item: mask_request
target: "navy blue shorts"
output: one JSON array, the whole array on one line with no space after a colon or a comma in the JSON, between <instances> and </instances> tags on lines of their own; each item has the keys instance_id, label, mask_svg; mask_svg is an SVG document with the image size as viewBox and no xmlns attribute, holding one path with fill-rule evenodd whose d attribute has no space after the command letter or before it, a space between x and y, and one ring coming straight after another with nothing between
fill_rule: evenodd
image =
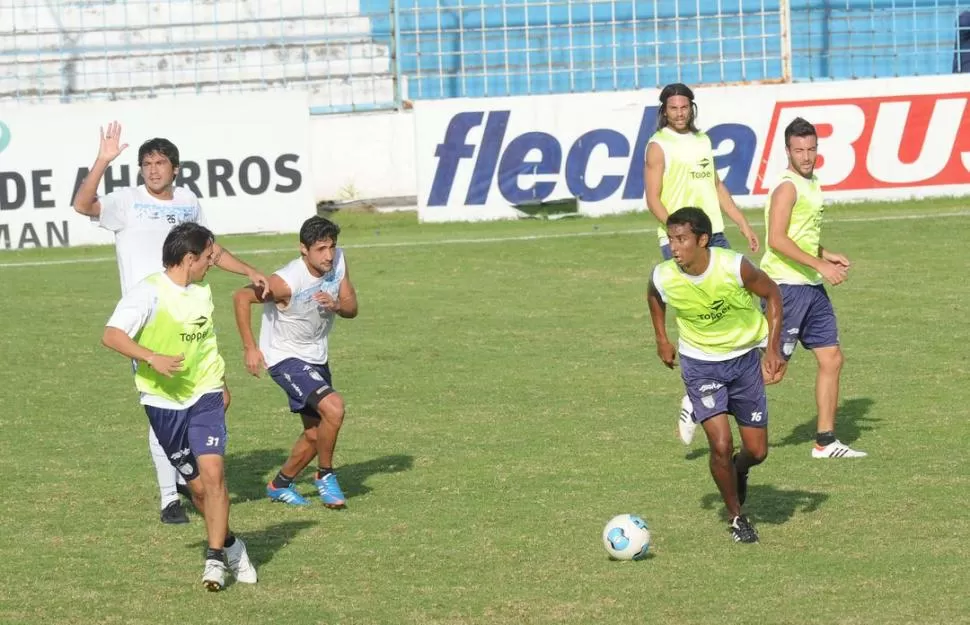
<instances>
[{"instance_id":1,"label":"navy blue shorts","mask_svg":"<svg viewBox=\"0 0 970 625\"><path fill-rule=\"evenodd\" d=\"M723 233L715 233L711 236L709 247L718 247L728 249L732 249L727 239ZM670 249L669 243L661 246L661 252L664 260L669 260L673 257Z\"/></svg>"},{"instance_id":2,"label":"navy blue shorts","mask_svg":"<svg viewBox=\"0 0 970 625\"><path fill-rule=\"evenodd\" d=\"M808 350L839 345L839 336L834 309L823 285L793 285L781 284L783 324L782 325L782 355L787 360L791 358L799 341ZM762 310L766 311L768 303L762 299Z\"/></svg>"},{"instance_id":3,"label":"navy blue shorts","mask_svg":"<svg viewBox=\"0 0 970 625\"><path fill-rule=\"evenodd\" d=\"M270 367L269 372L272 378L287 394L291 412L304 414L315 417L319 417L316 407L320 400L336 390L332 387L332 378L328 364L311 364L296 358L288 358Z\"/></svg>"},{"instance_id":4,"label":"navy blue shorts","mask_svg":"<svg viewBox=\"0 0 970 625\"><path fill-rule=\"evenodd\" d=\"M227 432L223 394L221 390L203 395L195 404L184 410L167 409L150 406L144 406L152 429L173 466L189 481L199 476L196 458L201 455L212 454L225 455Z\"/></svg>"},{"instance_id":5,"label":"navy blue shorts","mask_svg":"<svg viewBox=\"0 0 970 625\"><path fill-rule=\"evenodd\" d=\"M768 421L767 403L761 365L760 349L754 349L745 354L730 360L716 362L699 360L680 355L681 372L687 394L693 406L695 422L700 423L719 414L726 413L734 416L740 426L766 428Z\"/></svg>"}]
</instances>

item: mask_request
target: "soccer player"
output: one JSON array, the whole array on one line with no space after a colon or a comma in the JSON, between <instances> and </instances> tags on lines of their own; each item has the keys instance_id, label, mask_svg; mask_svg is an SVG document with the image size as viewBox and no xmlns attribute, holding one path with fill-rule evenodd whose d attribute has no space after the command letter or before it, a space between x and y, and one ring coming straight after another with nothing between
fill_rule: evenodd
<instances>
[{"instance_id":1,"label":"soccer player","mask_svg":"<svg viewBox=\"0 0 970 625\"><path fill-rule=\"evenodd\" d=\"M710 246L712 227L709 217L700 208L684 207L671 214L666 223L673 258L655 266L648 290L648 301L660 359L669 369L675 366L675 351L679 352L682 378L689 398L695 408L695 418L705 431L710 447L710 470L730 516L730 530L736 542L757 543L758 535L740 509L746 498L749 469L765 460L768 452L767 435L768 417L765 382L775 383L783 377L786 364L780 353L781 297L778 287L769 277L737 252ZM679 346L675 349L666 335L666 309L669 305L675 310L679 335ZM734 445L728 414L733 416L738 425L741 441L740 451L732 457ZM751 296L767 299L767 320ZM767 347L762 367L760 347Z\"/></svg>"},{"instance_id":2,"label":"soccer player","mask_svg":"<svg viewBox=\"0 0 970 625\"><path fill-rule=\"evenodd\" d=\"M175 186L179 164L179 150L167 139L157 138L144 142L139 149L138 160L144 184L137 187L125 187L97 199L98 186L107 168L129 145L120 143L122 127L117 121L109 123L106 132L102 127L99 150L94 166L79 188L74 201L74 209L115 234L116 253L122 296L145 277L162 269L160 261L163 241L174 225L190 221L205 225L206 221L197 197L189 190ZM177 473L149 427L149 448L155 466L160 495L160 520L164 523L188 523L188 518L179 500L178 491L189 497L184 480ZM267 281L263 275L216 244L214 254L216 266L231 272L247 276L254 283L266 287Z\"/></svg>"},{"instance_id":3,"label":"soccer player","mask_svg":"<svg viewBox=\"0 0 970 625\"><path fill-rule=\"evenodd\" d=\"M272 500L298 506L309 505L293 486L293 481L316 455L319 463L314 482L322 502L328 509L345 507L345 498L333 469L333 458L337 437L344 418L344 400L333 386L329 364L328 337L337 315L344 318L355 318L358 312L357 296L350 277L344 252L337 245L339 225L315 215L303 223L300 232L300 256L272 274L269 280L269 291L261 296L252 284L237 291L234 296L235 317L244 348L246 369L258 378L260 370L267 368L272 378L287 394L291 412L301 414L303 430L293 447L289 457L267 488L267 495ZM263 303L262 319L258 347L254 339L251 326L251 305Z\"/></svg>"},{"instance_id":4,"label":"soccer player","mask_svg":"<svg viewBox=\"0 0 970 625\"><path fill-rule=\"evenodd\" d=\"M737 224L751 251L756 253L760 247L758 239L715 170L711 140L707 134L697 129L695 124L697 109L692 90L682 83L672 83L661 90L656 133L649 140L644 174L647 206L661 224L658 230L662 255L665 261L671 258L669 239L664 227L668 214L683 207L698 207L706 213L712 224L713 233L709 244L713 247L731 248L724 234L724 223L721 210ZM678 431L684 444L691 444L697 425L691 414L693 408L685 395L678 421Z\"/></svg>"},{"instance_id":5,"label":"soccer player","mask_svg":"<svg viewBox=\"0 0 970 625\"><path fill-rule=\"evenodd\" d=\"M841 370L843 361L834 309L823 285L823 279L834 286L846 280L850 264L846 257L820 246L824 206L821 188L814 171L817 155L817 131L806 119L796 118L786 127L784 135L789 165L771 191L766 206L767 248L761 262L761 269L780 285L783 303L783 331L782 355L790 360L798 341L814 353L818 366L816 382L817 430L812 458L859 458L868 454L851 448L838 440L834 434Z\"/></svg>"},{"instance_id":6,"label":"soccer player","mask_svg":"<svg viewBox=\"0 0 970 625\"><path fill-rule=\"evenodd\" d=\"M228 527L230 505L225 482L223 458L227 437L224 390L224 362L219 353L213 322L213 301L209 285L203 282L209 268L215 261L216 250L213 233L192 221L175 226L164 239L161 256L165 271L152 274L132 287L121 299L107 323L102 340L105 346L137 362L135 382L151 428L173 465L186 479L194 504L204 517L208 542L202 583L210 591L220 591L225 585L226 562L239 583L257 583L257 576L242 539L233 536Z\"/></svg>"}]
</instances>

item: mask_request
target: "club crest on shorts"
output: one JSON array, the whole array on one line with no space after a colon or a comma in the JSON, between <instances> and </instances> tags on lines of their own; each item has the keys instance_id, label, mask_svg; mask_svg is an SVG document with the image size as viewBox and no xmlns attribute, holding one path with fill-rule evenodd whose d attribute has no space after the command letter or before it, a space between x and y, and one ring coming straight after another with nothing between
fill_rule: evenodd
<instances>
[{"instance_id":1,"label":"club crest on shorts","mask_svg":"<svg viewBox=\"0 0 970 625\"><path fill-rule=\"evenodd\" d=\"M308 366L304 366L304 371L313 379L319 382L325 382L322 376L315 368Z\"/></svg>"},{"instance_id":2,"label":"club crest on shorts","mask_svg":"<svg viewBox=\"0 0 970 625\"><path fill-rule=\"evenodd\" d=\"M711 410L715 407L715 398L711 395L706 395L701 398L702 405Z\"/></svg>"}]
</instances>

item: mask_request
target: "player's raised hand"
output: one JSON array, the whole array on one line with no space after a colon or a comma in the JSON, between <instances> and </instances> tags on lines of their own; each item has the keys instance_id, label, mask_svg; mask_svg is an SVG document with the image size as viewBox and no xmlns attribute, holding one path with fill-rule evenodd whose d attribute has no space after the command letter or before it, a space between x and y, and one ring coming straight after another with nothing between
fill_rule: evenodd
<instances>
[{"instance_id":1,"label":"player's raised hand","mask_svg":"<svg viewBox=\"0 0 970 625\"><path fill-rule=\"evenodd\" d=\"M668 341L657 344L657 352L660 359L668 368L673 369L675 365L676 351L673 345Z\"/></svg>"},{"instance_id":2,"label":"player's raised hand","mask_svg":"<svg viewBox=\"0 0 970 625\"><path fill-rule=\"evenodd\" d=\"M100 130L100 145L98 155L98 159L107 162L113 161L122 151L128 147L128 143L120 144L121 130L120 122L112 121L108 125L106 130L103 126Z\"/></svg>"},{"instance_id":3,"label":"player's raised hand","mask_svg":"<svg viewBox=\"0 0 970 625\"><path fill-rule=\"evenodd\" d=\"M245 348L244 361L245 359L245 366L248 372L255 377L260 377L259 375L260 371L267 369L263 353L261 351L258 347Z\"/></svg>"},{"instance_id":4,"label":"player's raised hand","mask_svg":"<svg viewBox=\"0 0 970 625\"><path fill-rule=\"evenodd\" d=\"M169 356L156 353L147 360L148 365L157 372L167 377L171 377L176 373L183 370L184 353L176 356Z\"/></svg>"}]
</instances>

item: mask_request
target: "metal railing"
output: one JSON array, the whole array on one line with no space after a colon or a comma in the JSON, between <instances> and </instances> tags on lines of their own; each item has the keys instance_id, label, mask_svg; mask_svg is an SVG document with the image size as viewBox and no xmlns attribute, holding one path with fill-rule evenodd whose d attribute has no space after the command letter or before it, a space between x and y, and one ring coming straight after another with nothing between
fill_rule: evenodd
<instances>
[{"instance_id":1,"label":"metal railing","mask_svg":"<svg viewBox=\"0 0 970 625\"><path fill-rule=\"evenodd\" d=\"M309 90L312 107L322 112L393 107L398 89L389 42L373 35L374 23L387 19L387 11L365 12L357 0L0 0L0 99L34 102L145 98L166 94L228 92L294 88Z\"/></svg>"},{"instance_id":2,"label":"metal railing","mask_svg":"<svg viewBox=\"0 0 970 625\"><path fill-rule=\"evenodd\" d=\"M397 108L414 99L519 95L637 89L679 81L694 85L899 76L970 72L970 0L145 0L0 0L0 103L66 102L90 99L131 99L170 94L289 89L308 89L313 113L325 113Z\"/></svg>"}]
</instances>

